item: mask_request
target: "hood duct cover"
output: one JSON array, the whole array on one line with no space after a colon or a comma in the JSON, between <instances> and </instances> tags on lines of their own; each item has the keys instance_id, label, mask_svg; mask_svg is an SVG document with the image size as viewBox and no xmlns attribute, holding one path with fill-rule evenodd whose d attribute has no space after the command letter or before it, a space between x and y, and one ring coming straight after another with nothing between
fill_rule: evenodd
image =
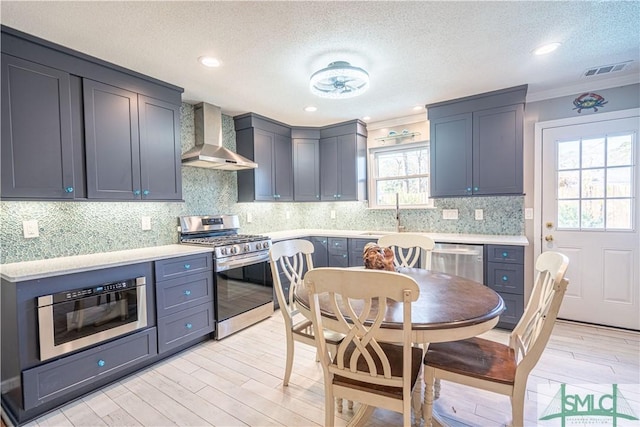
<instances>
[{"instance_id":1,"label":"hood duct cover","mask_svg":"<svg viewBox=\"0 0 640 427\"><path fill-rule=\"evenodd\" d=\"M220 107L205 103L201 103L194 106L195 126L195 147L182 155L182 162L184 166L229 170L255 169L258 164L222 146L222 116Z\"/></svg>"}]
</instances>

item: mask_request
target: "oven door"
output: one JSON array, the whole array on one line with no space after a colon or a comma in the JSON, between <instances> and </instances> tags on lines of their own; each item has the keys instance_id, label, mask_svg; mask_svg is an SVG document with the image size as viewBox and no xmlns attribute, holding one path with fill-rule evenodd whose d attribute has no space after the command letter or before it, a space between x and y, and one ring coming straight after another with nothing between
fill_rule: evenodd
<instances>
[{"instance_id":1,"label":"oven door","mask_svg":"<svg viewBox=\"0 0 640 427\"><path fill-rule=\"evenodd\" d=\"M242 258L216 260L216 275L215 280L217 305L216 310L217 321L222 322L267 304L271 304L271 314L273 310L273 289L270 276L268 276L268 253L261 255Z\"/></svg>"},{"instance_id":2,"label":"oven door","mask_svg":"<svg viewBox=\"0 0 640 427\"><path fill-rule=\"evenodd\" d=\"M59 294L44 296L37 298L39 331L40 357L43 361L58 356L117 337L147 326L145 277L124 281L130 284L124 289L76 297L73 293L80 295L84 292L88 293L89 288L65 292ZM101 287L113 285L107 284Z\"/></svg>"}]
</instances>

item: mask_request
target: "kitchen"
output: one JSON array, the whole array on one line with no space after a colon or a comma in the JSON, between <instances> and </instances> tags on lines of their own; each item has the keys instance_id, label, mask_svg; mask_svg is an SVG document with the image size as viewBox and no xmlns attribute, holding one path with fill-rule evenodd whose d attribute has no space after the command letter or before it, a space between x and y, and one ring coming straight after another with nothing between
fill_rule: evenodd
<instances>
[{"instance_id":1,"label":"kitchen","mask_svg":"<svg viewBox=\"0 0 640 427\"><path fill-rule=\"evenodd\" d=\"M2 264L7 263L147 247L177 243L176 220L181 215L220 213L238 214L241 220L241 232L246 233L266 233L289 230L307 229L392 231L395 227L394 211L368 209L367 201L303 203L237 203L238 185L234 172L182 167L182 202L95 202L2 201ZM435 209L402 209L402 222L407 231L525 236L530 243L526 251L525 278L532 277L533 246L535 239L534 222L524 218L524 208L535 208L534 193L535 123L577 116L573 101L584 91L595 91L609 102L599 113L638 108L638 72L610 85L600 81L585 85L578 90L571 88L557 96L536 99L528 96L525 112L524 196L479 197L435 199ZM425 137L430 133L423 113L406 115L403 120L391 120L368 124L369 140L388 135L390 129L418 131ZM185 152L195 145L194 103L183 102L180 109L181 151ZM233 116L222 114L222 144L233 150L237 147ZM24 239L22 232L22 221L38 220L40 238ZM458 209L459 220L442 219L442 209ZM484 92L472 87L465 92L437 100L442 100ZM9 6L3 2L3 24L11 25ZM151 230L143 230L140 225L142 217L151 218ZM475 220L475 209L483 209L485 220ZM308 124L302 121L287 121L292 125ZM357 117L350 116L344 120L334 119L332 124ZM580 115L597 113L585 110ZM251 98L240 92L238 97ZM529 82L519 81L513 85ZM216 103L215 94L211 102Z\"/></svg>"}]
</instances>

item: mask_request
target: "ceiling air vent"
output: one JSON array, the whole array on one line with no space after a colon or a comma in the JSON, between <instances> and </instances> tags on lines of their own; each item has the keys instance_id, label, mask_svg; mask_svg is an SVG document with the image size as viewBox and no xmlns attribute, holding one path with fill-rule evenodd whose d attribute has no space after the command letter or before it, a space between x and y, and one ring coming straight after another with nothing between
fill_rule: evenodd
<instances>
[{"instance_id":1,"label":"ceiling air vent","mask_svg":"<svg viewBox=\"0 0 640 427\"><path fill-rule=\"evenodd\" d=\"M583 77L588 77L600 75L614 72L621 71L628 65L633 61L626 61L621 63L620 63L601 66L589 68L583 72Z\"/></svg>"}]
</instances>

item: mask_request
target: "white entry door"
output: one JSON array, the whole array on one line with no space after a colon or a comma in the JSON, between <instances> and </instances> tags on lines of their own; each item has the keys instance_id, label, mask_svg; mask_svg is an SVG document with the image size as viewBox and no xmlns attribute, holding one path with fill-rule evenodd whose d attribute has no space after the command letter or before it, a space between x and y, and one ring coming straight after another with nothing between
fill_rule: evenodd
<instances>
[{"instance_id":1,"label":"white entry door","mask_svg":"<svg viewBox=\"0 0 640 427\"><path fill-rule=\"evenodd\" d=\"M552 250L564 253L570 260L567 276L569 285L558 317L572 320L640 330L640 207L638 201L640 189L640 178L638 136L640 117L627 118L548 128L542 130L542 234L542 251Z\"/></svg>"}]
</instances>

